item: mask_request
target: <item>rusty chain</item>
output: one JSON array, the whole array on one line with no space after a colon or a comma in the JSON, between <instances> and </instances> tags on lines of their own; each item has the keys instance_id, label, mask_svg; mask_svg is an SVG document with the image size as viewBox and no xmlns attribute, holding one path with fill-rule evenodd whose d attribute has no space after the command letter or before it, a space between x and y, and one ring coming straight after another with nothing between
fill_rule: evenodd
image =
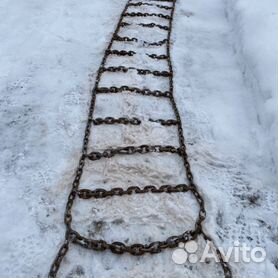
<instances>
[{"instance_id":1,"label":"rusty chain","mask_svg":"<svg viewBox=\"0 0 278 278\"><path fill-rule=\"evenodd\" d=\"M125 13L124 16L133 17L157 17L169 20L170 18L170 16L169 15L165 15L160 13L159 14L155 13L146 13L136 12L132 12L130 13Z\"/></svg>"},{"instance_id":2,"label":"rusty chain","mask_svg":"<svg viewBox=\"0 0 278 278\"><path fill-rule=\"evenodd\" d=\"M152 28L156 27L163 30L169 31L169 27L167 26L154 23L139 23L138 25L143 27Z\"/></svg>"},{"instance_id":3,"label":"rusty chain","mask_svg":"<svg viewBox=\"0 0 278 278\"><path fill-rule=\"evenodd\" d=\"M211 238L205 234L202 227L202 223L206 217L206 213L204 201L195 184L189 161L185 144L181 119L173 94L174 89L173 82L173 72L170 54L170 43L172 23L176 0L148 0L148 2L156 2L156 4L143 2L134 2L128 0L108 46L99 68L93 90L89 109L89 113L83 141L82 152L68 198L65 211L64 220L66 227L65 239L56 256L51 266L49 273L49 278L56 278L61 262L68 251L70 243L75 243L85 248L100 251L110 249L113 253L120 254L127 252L133 255L138 256L148 253L153 254L161 252L164 249L177 247L180 242L185 242L195 239L201 235L207 240L213 242ZM102 198L134 194L151 193L168 193L189 192L194 196L199 206L199 213L193 230L187 231L177 236L172 236L163 241L157 241L146 244L139 244L127 245L122 242L115 242L109 243L104 240L95 240L86 238L81 235L71 227L72 221L72 209L76 196L81 199ZM159 123L166 126L176 125L177 127L179 142L179 147L156 145L147 145L110 148L103 151L96 151L88 153L88 146L91 129L91 125L112 124L122 124L141 125L141 120L137 118L118 118L110 117L93 119L96 98L97 94L104 93L122 93L124 92L136 93L148 96L163 97L167 97L171 103L176 119L149 119L149 121ZM163 185L159 187L149 185L142 188L135 186L128 187L127 189L119 188L114 188L107 190L101 188L93 190L83 189L79 189L80 182L86 160L98 160L104 158L110 158L116 155L146 154L152 152L163 152L177 154L182 158L185 169L188 185L184 184L174 185ZM138 38L122 37L118 35L120 28L129 26L132 24L122 21L126 16L133 17L137 16L141 17L154 16L169 20L169 26L160 25L155 23L139 23L137 25L147 28L158 28L168 31L167 38L157 42L149 42L143 41L143 46L161 46L166 44L167 54L165 55L147 54L150 58L167 60L169 71L152 71L145 69L128 68L123 66L115 67L105 67L106 61L109 55L126 56L131 56L135 55L135 51L111 50L114 41L129 42L139 42ZM114 87L99 87L101 76L103 72L121 72L125 73L130 69L135 69L137 73L142 75L151 74L158 77L161 76L169 78L169 90L164 92L157 90L153 91L149 89L126 86ZM167 10L171 10L171 14L166 16L162 14L148 13L128 13L127 10L130 6L138 7L143 6L153 6ZM232 274L229 265L224 261L219 249L216 248L217 254L224 273L225 278L231 278ZM157 2L165 2L172 3L171 7L157 4Z\"/></svg>"},{"instance_id":4,"label":"rusty chain","mask_svg":"<svg viewBox=\"0 0 278 278\"><path fill-rule=\"evenodd\" d=\"M144 42L144 45L149 46L161 46L167 43L169 41L166 39L162 40L161 40L157 42L151 42L153 43L148 42Z\"/></svg>"},{"instance_id":5,"label":"rusty chain","mask_svg":"<svg viewBox=\"0 0 278 278\"><path fill-rule=\"evenodd\" d=\"M168 126L177 125L178 123L178 121L173 119L163 120L165 119L149 119L149 121L154 122L160 123L160 124L164 126Z\"/></svg>"},{"instance_id":6,"label":"rusty chain","mask_svg":"<svg viewBox=\"0 0 278 278\"><path fill-rule=\"evenodd\" d=\"M171 7L163 5L155 4L154 4L143 2L137 2L135 3L129 3L128 6L140 7L143 6L152 6L160 8L166 10L170 10L173 8Z\"/></svg>"},{"instance_id":7,"label":"rusty chain","mask_svg":"<svg viewBox=\"0 0 278 278\"><path fill-rule=\"evenodd\" d=\"M167 55L163 55L151 54L145 54L148 56L153 59L162 60L167 60L168 58L168 56Z\"/></svg>"},{"instance_id":8,"label":"rusty chain","mask_svg":"<svg viewBox=\"0 0 278 278\"><path fill-rule=\"evenodd\" d=\"M78 196L83 199L97 198L104 198L114 196L118 196L135 194L150 193L171 193L186 192L192 189L189 185L184 184L180 184L175 186L169 185L163 185L158 188L156 186L150 185L146 186L143 188L141 188L137 186L132 186L127 188L126 190L120 187L118 188L113 188L110 190L106 190L101 188L93 190L83 189L78 190Z\"/></svg>"},{"instance_id":9,"label":"rusty chain","mask_svg":"<svg viewBox=\"0 0 278 278\"><path fill-rule=\"evenodd\" d=\"M130 42L138 42L138 39L133 37L131 38L126 36L124 37L119 36L118 34L114 34L113 39L115 41Z\"/></svg>"},{"instance_id":10,"label":"rusty chain","mask_svg":"<svg viewBox=\"0 0 278 278\"><path fill-rule=\"evenodd\" d=\"M152 90L145 88L141 89L136 87L126 86L128 85L124 85L120 87L113 86L111 87L102 87L96 88L96 92L97 94L106 93L117 93L128 92L140 94L147 96L164 97L168 97L169 99L171 92L169 91L163 91L165 92L158 90Z\"/></svg>"},{"instance_id":11,"label":"rusty chain","mask_svg":"<svg viewBox=\"0 0 278 278\"><path fill-rule=\"evenodd\" d=\"M90 249L98 251L103 251L109 248L113 253L118 254L122 254L126 252L132 255L136 256L140 256L147 253L153 254L160 253L164 249L177 247L180 242L186 242L195 238L192 234L191 231L187 231L180 235L176 236L172 236L168 238L164 241L159 241L153 242L149 244L139 244L127 245L122 242L117 242L109 243L103 240L96 240L88 239L82 236L74 231L74 238L73 243L78 244L87 249Z\"/></svg>"},{"instance_id":12,"label":"rusty chain","mask_svg":"<svg viewBox=\"0 0 278 278\"><path fill-rule=\"evenodd\" d=\"M146 69L140 69L132 67L116 66L111 66L109 67L104 67L100 68L101 73L106 72L115 72L113 73L119 72L126 73L130 70L136 70L139 75L146 75L150 74L151 75L164 77L168 77L172 75L172 73L167 71L156 71L158 70L153 71Z\"/></svg>"},{"instance_id":13,"label":"rusty chain","mask_svg":"<svg viewBox=\"0 0 278 278\"><path fill-rule=\"evenodd\" d=\"M123 56L132 56L136 54L137 53L133 51L117 50L106 50L106 55L110 55Z\"/></svg>"},{"instance_id":14,"label":"rusty chain","mask_svg":"<svg viewBox=\"0 0 278 278\"><path fill-rule=\"evenodd\" d=\"M172 153L181 154L181 150L178 148L172 146L152 145L143 145L139 146L129 146L123 147L111 148L107 149L102 152L93 152L89 153L86 157L91 160L98 160L102 158L110 158L114 156L119 154L122 155L130 155L138 153L140 154L144 154L154 152L159 153L163 153L167 152Z\"/></svg>"},{"instance_id":15,"label":"rusty chain","mask_svg":"<svg viewBox=\"0 0 278 278\"><path fill-rule=\"evenodd\" d=\"M111 117L101 118L96 118L94 119L90 117L90 121L91 119L94 125L109 124L122 124L126 125L128 124L135 125L139 125L141 124L141 120L135 117L131 118L122 117L118 118Z\"/></svg>"},{"instance_id":16,"label":"rusty chain","mask_svg":"<svg viewBox=\"0 0 278 278\"><path fill-rule=\"evenodd\" d=\"M113 39L114 41L129 42L137 42L140 40L136 39L138 38L132 37L131 38L126 36L122 37L116 34L114 34ZM167 39L163 39L163 40L155 42L151 42L143 41L143 45L146 46L161 46L166 43L167 43Z\"/></svg>"},{"instance_id":17,"label":"rusty chain","mask_svg":"<svg viewBox=\"0 0 278 278\"><path fill-rule=\"evenodd\" d=\"M127 124L135 125L139 125L141 124L141 120L135 117L130 118L124 117L117 118L113 117L97 118L93 119L92 117L88 118L93 122L94 125L111 124L120 124L129 125ZM168 126L177 125L177 121L173 119L166 119L168 120L162 119L154 119L150 118L149 121L152 122L160 123L163 126Z\"/></svg>"}]
</instances>

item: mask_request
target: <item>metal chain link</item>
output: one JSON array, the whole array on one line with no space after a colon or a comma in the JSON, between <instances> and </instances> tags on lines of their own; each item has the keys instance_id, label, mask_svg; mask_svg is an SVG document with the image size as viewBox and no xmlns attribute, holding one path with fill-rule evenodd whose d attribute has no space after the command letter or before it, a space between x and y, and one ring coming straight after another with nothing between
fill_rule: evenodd
<instances>
[{"instance_id":1,"label":"metal chain link","mask_svg":"<svg viewBox=\"0 0 278 278\"><path fill-rule=\"evenodd\" d=\"M120 87L113 86L111 87L100 87L96 89L96 93L98 94L105 93L117 93L128 92L140 94L147 96L164 97L170 97L170 91L165 91L163 92L159 90L151 90L146 88L142 89L136 87L132 87L125 85L124 85Z\"/></svg>"},{"instance_id":2,"label":"metal chain link","mask_svg":"<svg viewBox=\"0 0 278 278\"><path fill-rule=\"evenodd\" d=\"M135 125L139 125L141 124L141 120L135 117L130 118L124 117L117 118L113 117L97 118L93 119L92 117L88 118L92 121L94 125L98 125L107 124L109 125L114 124L120 124L129 125L127 124ZM150 117L149 121L159 123L164 126L170 126L177 125L178 122L176 120L172 119L166 119L168 120L162 119L151 119Z\"/></svg>"},{"instance_id":3,"label":"metal chain link","mask_svg":"<svg viewBox=\"0 0 278 278\"><path fill-rule=\"evenodd\" d=\"M160 252L164 249L177 247L179 242L186 242L196 238L201 235L207 240L212 241L203 231L202 224L206 216L205 203L194 182L185 144L181 119L173 94L173 72L170 54L170 40L172 27L172 23L176 0L147 0L150 2L167 2L172 3L171 7L155 4L140 2L135 3L128 0L105 53L97 74L95 85L92 91L92 95L83 143L82 152L76 172L71 191L68 197L65 212L64 220L66 227L65 241L60 248L51 266L49 273L49 278L55 278L59 269L61 263L69 248L70 243L76 243L86 248L101 251L109 249L114 253L119 254L126 252L136 256L142 255L146 253L154 254ZM73 230L71 226L72 220L72 209L75 198L78 197L82 199L97 198L102 198L132 194L153 193L171 193L186 192L190 191L199 205L199 213L196 221L194 230L187 231L180 235L170 237L164 241L157 241L146 244L139 244L127 245L122 242L117 242L109 243L103 240L94 240L83 237L78 232ZM91 127L92 124L96 125L103 124L129 124L138 125L142 122L137 118L116 118L110 117L93 119L92 116L94 111L96 96L99 93L119 93L126 91L137 93L148 96L162 97L166 97L170 100L176 119L165 120L161 119L149 119L150 121L159 123L166 126L176 125L178 131L179 147L156 145L151 145L131 146L105 149L103 152L95 152L87 153ZM98 160L102 158L110 158L116 155L146 154L151 152L163 152L177 154L182 158L184 165L186 174L189 184L169 185L163 185L158 188L152 185L146 186L142 188L136 186L128 187L127 189L119 188L114 188L107 190L101 188L93 190L83 189L79 189L79 185L86 159L93 160ZM122 37L118 35L120 28L129 26L132 24L122 21L125 16L156 16L169 20L169 26L165 26L154 23L140 23L136 25L148 28L159 28L168 31L167 39L156 42L142 42L147 46L161 46L166 43L167 55L148 54L152 59L166 59L169 67L169 71L152 71L143 69L127 68L123 66L115 67L105 67L106 60L109 55L128 56L132 56L136 53L132 51L110 50L114 41L133 42L138 42L138 38ZM164 76L169 78L169 91L164 92L157 90L152 91L146 88L142 89L128 86L112 87L99 87L100 78L103 72L126 72L130 69L136 69L138 74L152 74L155 76ZM143 5L149 6L153 5L166 10L171 10L171 15L140 13L127 13L128 6L141 6ZM224 261L219 249L216 248L218 258L223 269L225 278L231 278L232 274L229 265Z\"/></svg>"},{"instance_id":4,"label":"metal chain link","mask_svg":"<svg viewBox=\"0 0 278 278\"><path fill-rule=\"evenodd\" d=\"M168 56L167 55L163 55L151 54L145 54L148 56L153 59L162 60L167 60L168 58Z\"/></svg>"},{"instance_id":5,"label":"metal chain link","mask_svg":"<svg viewBox=\"0 0 278 278\"><path fill-rule=\"evenodd\" d=\"M160 13L159 14L155 13L146 13L136 12L132 12L130 13L125 13L124 16L133 17L157 17L165 19L170 20L171 17L169 15L165 15Z\"/></svg>"},{"instance_id":6,"label":"metal chain link","mask_svg":"<svg viewBox=\"0 0 278 278\"><path fill-rule=\"evenodd\" d=\"M128 36L122 37L117 34L114 34L113 39L114 41L118 41L131 42L138 42L138 39L133 37L134 38L126 37Z\"/></svg>"},{"instance_id":7,"label":"metal chain link","mask_svg":"<svg viewBox=\"0 0 278 278\"><path fill-rule=\"evenodd\" d=\"M137 25L144 27L150 28L154 28L156 27L163 30L169 31L169 27L167 26L154 23L140 23Z\"/></svg>"},{"instance_id":8,"label":"metal chain link","mask_svg":"<svg viewBox=\"0 0 278 278\"><path fill-rule=\"evenodd\" d=\"M140 146L129 146L123 147L111 148L107 149L102 152L93 152L89 153L86 157L90 160L95 161L95 160L99 160L102 158L110 158L116 155L130 155L138 153L140 154L153 153L151 152L163 153L167 152L172 153L181 154L181 150L180 149L173 146L152 145L142 145Z\"/></svg>"},{"instance_id":9,"label":"metal chain link","mask_svg":"<svg viewBox=\"0 0 278 278\"><path fill-rule=\"evenodd\" d=\"M160 124L164 126L168 126L177 125L178 123L178 121L173 119L163 120L165 119L149 119L149 121L154 122L160 123Z\"/></svg>"},{"instance_id":10,"label":"metal chain link","mask_svg":"<svg viewBox=\"0 0 278 278\"><path fill-rule=\"evenodd\" d=\"M128 124L135 125L139 125L141 124L141 120L135 117L131 118L122 117L118 118L110 117L102 118L98 118L92 119L90 116L90 121L91 119L94 125L109 124L107 125L116 124L122 124L126 125Z\"/></svg>"},{"instance_id":11,"label":"metal chain link","mask_svg":"<svg viewBox=\"0 0 278 278\"><path fill-rule=\"evenodd\" d=\"M122 37L116 34L114 34L113 39L114 41L129 42L137 42L139 41L138 38L132 37L131 38L126 36ZM151 42L143 41L143 45L146 46L161 46L166 43L167 43L167 39L165 39L155 42Z\"/></svg>"},{"instance_id":12,"label":"metal chain link","mask_svg":"<svg viewBox=\"0 0 278 278\"><path fill-rule=\"evenodd\" d=\"M135 243L137 244L127 245L122 242L117 242L109 243L103 240L96 240L85 238L75 231L72 231L73 237L73 243L78 244L87 249L99 251L103 251L108 249L112 252L116 254L122 254L126 252L132 254L130 255L139 256L143 255L147 253L154 254L159 253L163 251L163 249L169 248L173 248L177 247L180 242L186 242L195 238L192 231L187 231L180 235L176 236L172 236L168 238L164 241L158 241L152 242L148 244L141 244Z\"/></svg>"},{"instance_id":13,"label":"metal chain link","mask_svg":"<svg viewBox=\"0 0 278 278\"><path fill-rule=\"evenodd\" d=\"M172 8L173 7L162 5L154 4L143 2L138 2L134 3L129 3L128 6L140 7L143 6L152 6L160 8L166 10L171 10Z\"/></svg>"},{"instance_id":14,"label":"metal chain link","mask_svg":"<svg viewBox=\"0 0 278 278\"><path fill-rule=\"evenodd\" d=\"M111 66L109 67L103 67L99 70L103 73L104 72L115 72L113 73L119 72L126 73L130 70L136 70L139 75L146 75L148 74L156 76L167 77L171 76L172 74L171 72L163 71L158 71L156 70L154 71L146 69L140 69L132 67L118 66Z\"/></svg>"},{"instance_id":15,"label":"metal chain link","mask_svg":"<svg viewBox=\"0 0 278 278\"><path fill-rule=\"evenodd\" d=\"M164 40L161 40L157 42L147 43L149 42L144 42L144 45L149 46L161 46L167 43L169 41L166 39L162 39Z\"/></svg>"},{"instance_id":16,"label":"metal chain link","mask_svg":"<svg viewBox=\"0 0 278 278\"><path fill-rule=\"evenodd\" d=\"M195 189L185 184L174 185L163 185L158 188L156 186L152 185L145 186L144 188L141 188L137 186L133 186L129 187L125 190L124 189L120 187L116 188L112 188L111 190L106 190L101 188L93 190L83 189L78 190L78 194L79 198L86 199L94 198L98 199L99 198L103 198L115 196L129 195L133 194L152 193L174 193L185 192Z\"/></svg>"},{"instance_id":17,"label":"metal chain link","mask_svg":"<svg viewBox=\"0 0 278 278\"><path fill-rule=\"evenodd\" d=\"M117 50L106 50L106 55L110 55L123 56L133 56L137 53L133 51Z\"/></svg>"}]
</instances>

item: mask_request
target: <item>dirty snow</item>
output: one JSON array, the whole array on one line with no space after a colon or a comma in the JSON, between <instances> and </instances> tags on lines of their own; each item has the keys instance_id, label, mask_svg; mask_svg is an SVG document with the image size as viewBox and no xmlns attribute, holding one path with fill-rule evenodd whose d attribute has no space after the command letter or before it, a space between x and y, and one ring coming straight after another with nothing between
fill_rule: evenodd
<instances>
[{"instance_id":1,"label":"dirty snow","mask_svg":"<svg viewBox=\"0 0 278 278\"><path fill-rule=\"evenodd\" d=\"M46 277L51 263L64 237L63 212L76 165L79 158L91 89L94 83L95 74L121 11L125 4L125 0L63 1L13 1L1 0L0 7L1 66L0 71L1 188L0 201L0 277ZM182 117L189 155L196 181L206 202L207 215L205 229L221 247L228 248L236 239L250 246L261 246L267 249L267 260L259 264L230 263L235 277L277 277L277 238L276 213L277 199L275 173L275 106L277 102L275 82L276 50L274 39L276 14L274 0L267 1L262 4L244 0L179 1L177 3L172 36L172 55L175 74L175 95ZM192 227L197 211L195 200L188 194L176 194L168 196L140 196L90 202L77 201L74 210L74 226L90 236L115 240L145 241L164 238ZM63 263L60 277L217 277L222 271L214 264L175 265L171 259L172 249L152 257L115 256L109 252L97 253L73 246ZM146 121L139 127L94 127L90 148L103 148L108 145L139 144L138 136L142 136L146 142L177 144L174 128L165 129L158 124L147 122L148 117L174 118L167 100L128 95L114 96L98 96L96 116L138 116ZM86 165L81 188L89 188L97 183L104 187L139 184L179 183L185 179L180 160L169 156L147 155L135 161L130 158L122 157ZM125 82L145 84L152 89L165 89L165 84L150 77L139 77L132 72ZM127 27L126 34L138 37L143 33ZM110 75L102 84L121 81ZM143 69L147 62L142 58L135 61ZM147 37L152 41L164 37L158 31L157 38ZM157 61L156 67L164 69L163 61ZM114 65L121 62L115 58L108 62ZM153 53L164 54L162 50L152 49ZM126 66L133 61L125 59Z\"/></svg>"}]
</instances>

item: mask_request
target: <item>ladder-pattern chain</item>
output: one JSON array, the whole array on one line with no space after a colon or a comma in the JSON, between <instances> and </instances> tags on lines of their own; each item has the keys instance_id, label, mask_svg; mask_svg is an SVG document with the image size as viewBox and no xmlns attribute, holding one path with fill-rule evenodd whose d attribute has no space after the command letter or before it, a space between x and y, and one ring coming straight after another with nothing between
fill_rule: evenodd
<instances>
[{"instance_id":1,"label":"ladder-pattern chain","mask_svg":"<svg viewBox=\"0 0 278 278\"><path fill-rule=\"evenodd\" d=\"M101 64L98 70L94 87L92 93L88 117L83 142L82 151L66 206L64 220L66 226L65 239L58 252L50 268L49 278L56 278L61 264L69 249L70 244L76 244L85 248L98 251L109 250L116 254L128 253L135 256L139 256L146 253L155 254L160 252L167 248L177 247L179 243L195 239L201 235L207 241L214 241L203 231L203 222L206 217L205 203L195 184L188 157L180 114L174 96L173 71L171 59L170 44L173 17L175 9L176 0L148 0L142 1L128 0L122 12L118 23L103 57ZM119 197L127 195L148 193L153 194L169 194L190 192L195 199L199 206L199 211L194 228L179 235L170 236L165 241L156 241L149 243L139 243L128 245L122 242L114 242L110 243L104 240L98 240L85 237L72 228L72 208L76 197L82 200L95 199L103 199L113 197ZM117 94L139 94L145 97L155 97L168 100L175 115L175 119L159 119L149 118L148 122L159 124L166 128L173 125L177 130L179 146L161 145L119 146L96 151L88 152L89 140L92 126L107 125L141 125L144 120L139 117L110 117L112 116L94 118L94 114L96 99L99 94ZM178 155L183 162L188 183L174 185L168 184L159 186L149 185L142 188L138 186L122 187L115 187L109 190L99 188L92 190L79 188L85 163L90 163L102 159L110 159L118 155L134 155L134 160L139 154L166 153L170 155ZM139 75L150 75L158 80L169 80L169 86L165 91L143 87L126 85L112 86L100 86L102 76L113 73L122 74L125 81L124 75L130 71L134 71ZM167 69L159 70L144 69L135 67L117 66L106 66L108 58L114 56L123 59L130 59L139 54L132 48L138 44L147 50L145 54L150 62L157 63L161 60L166 61ZM140 28L140 36L144 35L145 30L161 34L165 34L165 38L155 41L150 41L134 37L125 36L119 33L132 28ZM232 273L230 267L224 260L220 251L214 244L217 255L224 273L224 278L232 278ZM131 50L112 48L114 42L131 47ZM138 22L132 18L146 18L147 21L151 18L156 18L157 22ZM166 50L165 54L152 53L151 48ZM145 11L150 7L158 12L142 12L140 8Z\"/></svg>"}]
</instances>

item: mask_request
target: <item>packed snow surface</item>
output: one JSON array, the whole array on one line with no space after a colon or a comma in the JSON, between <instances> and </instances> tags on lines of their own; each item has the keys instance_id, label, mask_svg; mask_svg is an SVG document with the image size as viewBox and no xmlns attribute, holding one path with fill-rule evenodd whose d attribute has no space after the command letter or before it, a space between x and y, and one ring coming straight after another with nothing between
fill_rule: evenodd
<instances>
[{"instance_id":1,"label":"packed snow surface","mask_svg":"<svg viewBox=\"0 0 278 278\"><path fill-rule=\"evenodd\" d=\"M63 214L75 169L78 163L91 93L97 70L109 40L126 1L122 0L12 1L2 0L0 4L1 21L0 26L0 91L1 180L0 195L0 277L46 277L51 263L64 238ZM189 156L196 182L206 204L207 216L204 227L218 245L227 248L238 241L251 247L260 246L266 249L267 259L261 263L230 263L234 276L242 278L268 278L277 276L277 208L275 142L275 123L277 99L275 79L277 71L275 32L277 13L275 1L228 0L192 1L178 0L173 25L171 49L174 69L175 96L182 118ZM92 202L77 201L74 210L74 226L91 237L133 242L138 241L159 240L191 228L197 213L196 202L187 194L124 197ZM172 249L155 256L132 257L127 255L117 256L108 252L98 253L73 246L63 263L59 277L177 277L223 277L219 266L204 263L177 265L171 259ZM126 186L131 181L141 185L182 182L184 173L179 160L151 155L143 160L120 157L111 162L99 161L85 168L82 189L97 185L106 186ZM137 144L143 140L147 143L177 144L174 128L164 129L159 124L147 123L133 128L93 127L90 148L104 148L122 143ZM125 95L124 105L120 105L118 96L98 97L95 116L133 115L139 117L155 116L167 119L174 117L166 100ZM148 84L151 89L163 89L164 84L147 79L137 79L131 74L125 82ZM143 34L131 28L126 30L127 34L135 37ZM163 62L157 61L155 69L165 70ZM114 65L119 61L115 59L110 61ZM111 77L102 82L111 82ZM146 62L139 59L141 66ZM112 82L119 82L115 76ZM127 59L124 66L132 61Z\"/></svg>"}]
</instances>

